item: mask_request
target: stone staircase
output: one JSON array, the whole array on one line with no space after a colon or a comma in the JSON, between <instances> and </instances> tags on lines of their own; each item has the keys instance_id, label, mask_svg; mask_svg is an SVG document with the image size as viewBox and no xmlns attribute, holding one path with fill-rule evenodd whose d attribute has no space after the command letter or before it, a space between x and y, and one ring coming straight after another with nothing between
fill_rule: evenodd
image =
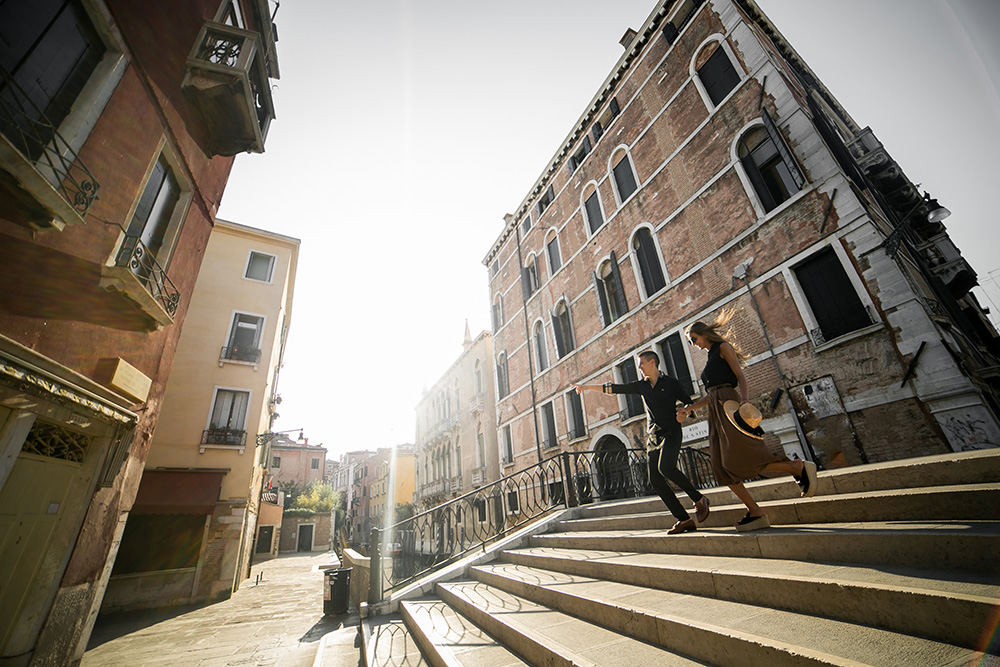
<instances>
[{"instance_id":1,"label":"stone staircase","mask_svg":"<svg viewBox=\"0 0 1000 667\"><path fill-rule=\"evenodd\" d=\"M398 601L395 614L366 620L364 655L369 665L767 665L1000 665L997 625L1000 618L1000 449L884 463L820 472L818 496L803 500L789 477L747 485L771 517L771 529L738 534L732 526L746 511L726 488L710 490L711 516L694 534L665 535L673 520L656 497L589 505L567 511L548 533L532 535L515 548L504 548L492 562L468 566L459 577L433 584L434 594Z\"/></svg>"}]
</instances>

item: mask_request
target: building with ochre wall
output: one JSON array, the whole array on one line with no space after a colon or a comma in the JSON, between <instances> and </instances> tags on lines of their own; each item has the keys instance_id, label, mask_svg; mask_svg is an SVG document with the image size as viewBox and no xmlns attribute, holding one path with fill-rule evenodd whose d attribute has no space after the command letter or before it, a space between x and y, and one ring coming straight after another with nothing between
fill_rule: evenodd
<instances>
[{"instance_id":1,"label":"building with ochre wall","mask_svg":"<svg viewBox=\"0 0 1000 667\"><path fill-rule=\"evenodd\" d=\"M636 353L652 348L661 356L661 367L698 395L705 353L686 344L684 327L732 309L732 333L745 354L751 398L764 412L768 446L831 467L997 445L1000 441L997 413L997 336L970 290L977 276L947 236L939 204L912 184L870 130L854 120L752 0L666 1L657 2L644 24L622 37L623 55L563 139L552 138L555 151L485 256L493 317L493 358L500 443L510 443L502 471L517 471L557 451L611 451L642 446L645 424L642 403L622 395L575 394L569 384L637 380ZM684 427L687 444L705 447L707 433L703 414Z\"/></svg>"},{"instance_id":2,"label":"building with ochre wall","mask_svg":"<svg viewBox=\"0 0 1000 667\"><path fill-rule=\"evenodd\" d=\"M269 90L279 73L271 8L262 0L150 3L139 0L60 0L53 2L8 2L0 5L0 281L0 525L7 536L0 549L0 663L14 665L71 664L82 656L107 585L163 404L165 388L216 214L236 154L262 151L274 110Z\"/></svg>"},{"instance_id":3,"label":"building with ochre wall","mask_svg":"<svg viewBox=\"0 0 1000 667\"><path fill-rule=\"evenodd\" d=\"M104 612L212 601L228 598L248 576L258 530L258 517L265 474L274 454L269 452L274 441L257 446L257 435L270 432L276 403L278 378L291 319L299 245L298 239L218 219L212 232L164 397L161 419L155 432L135 503L128 519L103 606Z\"/></svg>"}]
</instances>

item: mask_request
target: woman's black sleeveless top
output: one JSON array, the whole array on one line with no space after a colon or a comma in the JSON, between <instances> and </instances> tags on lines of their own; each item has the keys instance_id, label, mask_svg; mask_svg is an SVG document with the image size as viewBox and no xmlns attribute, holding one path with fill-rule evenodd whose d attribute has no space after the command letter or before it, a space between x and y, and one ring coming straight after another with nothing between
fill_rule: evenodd
<instances>
[{"instance_id":1,"label":"woman's black sleeveless top","mask_svg":"<svg viewBox=\"0 0 1000 667\"><path fill-rule=\"evenodd\" d=\"M706 390L719 385L729 385L733 387L738 387L738 379L726 360L721 355L721 343L713 343L708 352L708 360L701 375L701 380Z\"/></svg>"}]
</instances>

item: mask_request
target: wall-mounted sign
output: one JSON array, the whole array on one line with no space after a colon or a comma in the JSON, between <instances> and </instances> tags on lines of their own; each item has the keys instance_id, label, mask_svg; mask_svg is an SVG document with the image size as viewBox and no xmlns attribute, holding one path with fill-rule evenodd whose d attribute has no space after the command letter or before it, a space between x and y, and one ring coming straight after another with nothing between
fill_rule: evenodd
<instances>
[{"instance_id":1,"label":"wall-mounted sign","mask_svg":"<svg viewBox=\"0 0 1000 667\"><path fill-rule=\"evenodd\" d=\"M146 401L151 387L151 379L123 359L119 358L109 385L141 403Z\"/></svg>"}]
</instances>

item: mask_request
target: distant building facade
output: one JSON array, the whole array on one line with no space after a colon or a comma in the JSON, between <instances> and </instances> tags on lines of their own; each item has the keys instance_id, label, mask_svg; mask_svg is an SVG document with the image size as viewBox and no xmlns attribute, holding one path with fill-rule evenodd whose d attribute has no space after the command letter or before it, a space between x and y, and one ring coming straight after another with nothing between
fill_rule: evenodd
<instances>
[{"instance_id":1,"label":"distant building facade","mask_svg":"<svg viewBox=\"0 0 1000 667\"><path fill-rule=\"evenodd\" d=\"M279 488L284 488L288 485L293 484L302 489L313 483L320 483L324 481L327 464L326 456L328 451L321 445L309 445L306 439L300 444L288 438L276 438L273 442L271 448L271 457L269 469L270 478Z\"/></svg>"},{"instance_id":2,"label":"distant building facade","mask_svg":"<svg viewBox=\"0 0 1000 667\"><path fill-rule=\"evenodd\" d=\"M369 495L371 499L370 510L373 525L387 527L395 523L395 510L399 505L413 504L415 479L415 463L414 448L412 444L400 444L391 448L388 458L377 466L370 488Z\"/></svg>"},{"instance_id":3,"label":"distant building facade","mask_svg":"<svg viewBox=\"0 0 1000 667\"><path fill-rule=\"evenodd\" d=\"M485 256L493 317L493 354L502 472L510 473L560 451L615 451L643 445L645 418L642 403L624 395L575 394L569 383L627 382L638 378L636 354L651 348L661 357L661 368L698 395L705 353L686 344L684 327L733 308L732 330L746 355L751 398L765 412L769 447L831 467L998 445L998 338L971 292L977 276L948 237L935 201L917 190L869 129L858 125L752 0L657 2L643 27L624 36L625 52L532 186ZM425 446L441 447L438 433L421 425L417 464L423 473ZM421 493L452 474L445 455L443 465L419 477ZM708 433L703 420L685 426L685 442L703 448ZM435 447L429 461L442 458Z\"/></svg>"},{"instance_id":4,"label":"distant building facade","mask_svg":"<svg viewBox=\"0 0 1000 667\"><path fill-rule=\"evenodd\" d=\"M163 405L165 387L217 211L236 154L262 151L273 111L270 80L279 76L272 12L263 0L151 3L129 0L67 0L59 2L9 2L0 6L0 220L0 510L0 523L9 531L0 552L0 664L71 664L82 656L105 591Z\"/></svg>"},{"instance_id":5,"label":"distant building facade","mask_svg":"<svg viewBox=\"0 0 1000 667\"><path fill-rule=\"evenodd\" d=\"M124 532L103 608L108 611L213 601L229 597L248 576L256 541L267 542L267 552L272 551L276 534L258 531L258 520L265 475L275 456L275 438L257 446L257 435L269 432L274 412L278 377L291 316L299 246L298 239L217 219L205 253L205 262L193 295L185 329L178 345L173 372L166 388L160 422L153 439L136 501Z\"/></svg>"}]
</instances>

